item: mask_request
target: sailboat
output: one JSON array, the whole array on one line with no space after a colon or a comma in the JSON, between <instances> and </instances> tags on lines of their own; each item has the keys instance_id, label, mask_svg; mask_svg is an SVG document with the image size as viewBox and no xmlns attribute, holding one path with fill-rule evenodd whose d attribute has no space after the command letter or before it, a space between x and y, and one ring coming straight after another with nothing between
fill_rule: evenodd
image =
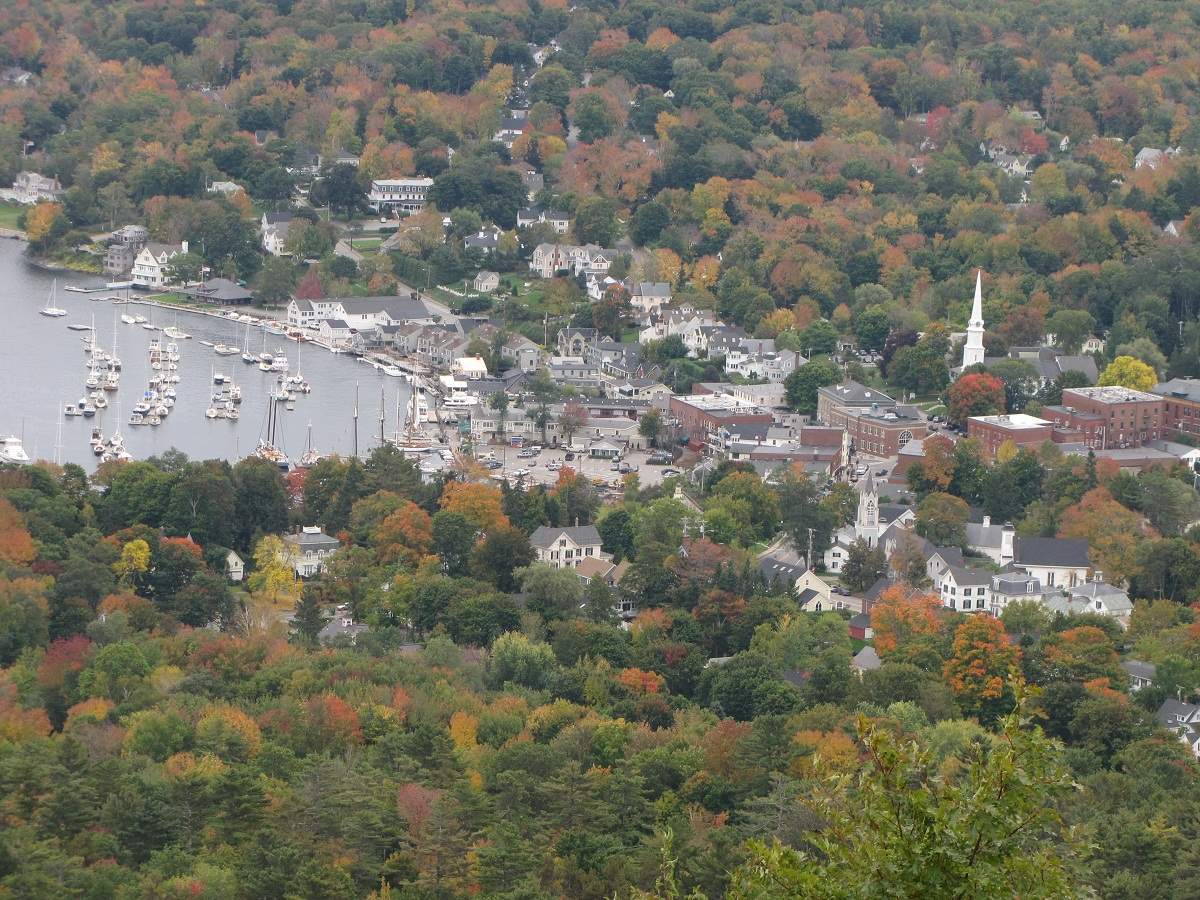
<instances>
[{"instance_id":1,"label":"sailboat","mask_svg":"<svg viewBox=\"0 0 1200 900\"><path fill-rule=\"evenodd\" d=\"M386 440L406 454L417 454L425 452L434 445L434 441L420 428L420 419L418 401L418 386L415 382L410 385L410 400L405 406L403 421L403 431L401 431L400 390L397 390L397 432Z\"/></svg>"},{"instance_id":2,"label":"sailboat","mask_svg":"<svg viewBox=\"0 0 1200 900\"><path fill-rule=\"evenodd\" d=\"M57 279L53 279L52 285L46 306L39 311L41 315L49 317L62 317L67 315L67 311L54 305L56 294Z\"/></svg>"},{"instance_id":3,"label":"sailboat","mask_svg":"<svg viewBox=\"0 0 1200 900\"><path fill-rule=\"evenodd\" d=\"M267 403L266 437L260 439L257 446L252 455L270 462L285 471L289 470L291 464L287 456L283 451L276 447L274 442L276 433L277 417L276 407L274 403Z\"/></svg>"},{"instance_id":4,"label":"sailboat","mask_svg":"<svg viewBox=\"0 0 1200 900\"><path fill-rule=\"evenodd\" d=\"M246 364L251 365L256 364L258 361L256 357L248 351L249 329L249 324L246 324L245 333L241 357L242 361Z\"/></svg>"},{"instance_id":5,"label":"sailboat","mask_svg":"<svg viewBox=\"0 0 1200 900\"><path fill-rule=\"evenodd\" d=\"M312 423L310 419L307 429L307 436L306 449L297 460L297 467L306 469L313 466L322 459L325 458L325 454L320 453L313 445L312 440Z\"/></svg>"}]
</instances>

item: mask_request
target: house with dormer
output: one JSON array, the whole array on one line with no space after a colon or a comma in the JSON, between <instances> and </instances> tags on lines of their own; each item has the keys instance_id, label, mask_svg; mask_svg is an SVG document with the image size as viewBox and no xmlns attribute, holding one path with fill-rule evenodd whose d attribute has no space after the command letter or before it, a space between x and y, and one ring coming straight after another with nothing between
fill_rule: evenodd
<instances>
[{"instance_id":1,"label":"house with dormer","mask_svg":"<svg viewBox=\"0 0 1200 900\"><path fill-rule=\"evenodd\" d=\"M188 242L184 241L179 244L169 244L154 242L148 242L141 247L134 259L130 279L134 287L151 290L161 290L172 282L171 264L174 257L188 253Z\"/></svg>"},{"instance_id":2,"label":"house with dormer","mask_svg":"<svg viewBox=\"0 0 1200 900\"><path fill-rule=\"evenodd\" d=\"M611 560L611 556L601 551L601 537L595 525L577 526L567 527L539 526L530 537L530 543L536 554L537 560L555 569L576 568L587 558Z\"/></svg>"}]
</instances>

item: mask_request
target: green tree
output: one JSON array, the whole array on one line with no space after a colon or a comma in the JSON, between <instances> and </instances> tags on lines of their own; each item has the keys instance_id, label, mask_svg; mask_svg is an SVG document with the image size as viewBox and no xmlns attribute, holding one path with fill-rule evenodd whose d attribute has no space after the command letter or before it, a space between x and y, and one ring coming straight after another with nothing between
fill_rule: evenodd
<instances>
[{"instance_id":1,"label":"green tree","mask_svg":"<svg viewBox=\"0 0 1200 900\"><path fill-rule=\"evenodd\" d=\"M858 313L854 318L854 330L861 350L878 351L882 349L890 330L890 322L887 311L882 306L872 305Z\"/></svg>"},{"instance_id":2,"label":"green tree","mask_svg":"<svg viewBox=\"0 0 1200 900\"><path fill-rule=\"evenodd\" d=\"M644 246L658 240L664 229L670 224L670 214L665 205L653 200L640 206L631 218L629 229L630 238L639 246Z\"/></svg>"},{"instance_id":3,"label":"green tree","mask_svg":"<svg viewBox=\"0 0 1200 900\"><path fill-rule=\"evenodd\" d=\"M791 409L801 413L811 415L815 413L817 408L817 393L819 388L838 383L841 378L841 371L833 361L827 358L816 358L801 366L788 375L784 382L788 404Z\"/></svg>"},{"instance_id":4,"label":"green tree","mask_svg":"<svg viewBox=\"0 0 1200 900\"><path fill-rule=\"evenodd\" d=\"M656 408L650 408L643 413L638 423L638 433L645 438L651 447L656 447L664 429L664 425L661 414Z\"/></svg>"},{"instance_id":5,"label":"green tree","mask_svg":"<svg viewBox=\"0 0 1200 900\"><path fill-rule=\"evenodd\" d=\"M324 612L320 586L315 582L308 582L304 586L292 620L292 631L293 639L308 646L316 646L318 639L318 635L330 619Z\"/></svg>"},{"instance_id":6,"label":"green tree","mask_svg":"<svg viewBox=\"0 0 1200 900\"><path fill-rule=\"evenodd\" d=\"M266 305L280 305L289 301L296 285L298 276L295 263L288 257L271 257L264 262L255 280L255 296L259 303Z\"/></svg>"},{"instance_id":7,"label":"green tree","mask_svg":"<svg viewBox=\"0 0 1200 900\"><path fill-rule=\"evenodd\" d=\"M460 574L466 571L472 550L475 544L477 531L476 527L460 514L442 509L432 517L432 549L440 557L444 570L451 574Z\"/></svg>"},{"instance_id":8,"label":"green tree","mask_svg":"<svg viewBox=\"0 0 1200 900\"><path fill-rule=\"evenodd\" d=\"M843 583L848 589L857 594L865 591L887 572L887 559L882 547L872 547L864 540L858 539L850 547L847 553L847 558L842 568L841 577Z\"/></svg>"},{"instance_id":9,"label":"green tree","mask_svg":"<svg viewBox=\"0 0 1200 900\"><path fill-rule=\"evenodd\" d=\"M858 735L867 760L856 776L834 777L817 797L816 812L828 824L810 837L811 851L752 841L750 859L733 873L729 894L731 898L843 898L886 895L946 900L959 897L1018 896L1025 898L1061 898L1081 896L1083 849L1064 824L1055 801L1071 792L1073 780L1055 745L1044 736L1024 704L1002 721L1000 741L968 745L968 761L954 777L943 777L927 751L860 717Z\"/></svg>"},{"instance_id":10,"label":"green tree","mask_svg":"<svg viewBox=\"0 0 1200 900\"><path fill-rule=\"evenodd\" d=\"M966 526L969 516L969 507L965 500L946 493L934 492L926 496L919 504L915 526L916 532L937 546L956 547L966 547Z\"/></svg>"},{"instance_id":11,"label":"green tree","mask_svg":"<svg viewBox=\"0 0 1200 900\"><path fill-rule=\"evenodd\" d=\"M573 228L577 239L582 243L593 243L605 247L611 247L618 236L617 205L614 201L596 197L590 197L580 203L576 210Z\"/></svg>"},{"instance_id":12,"label":"green tree","mask_svg":"<svg viewBox=\"0 0 1200 900\"><path fill-rule=\"evenodd\" d=\"M1091 314L1084 310L1070 309L1059 309L1045 321L1047 333L1054 335L1054 344L1068 354L1077 354L1084 341L1094 333L1095 321Z\"/></svg>"},{"instance_id":13,"label":"green tree","mask_svg":"<svg viewBox=\"0 0 1200 900\"><path fill-rule=\"evenodd\" d=\"M555 569L539 562L514 571L514 576L520 584L527 608L548 620L577 617L583 596L583 586L573 567Z\"/></svg>"}]
</instances>

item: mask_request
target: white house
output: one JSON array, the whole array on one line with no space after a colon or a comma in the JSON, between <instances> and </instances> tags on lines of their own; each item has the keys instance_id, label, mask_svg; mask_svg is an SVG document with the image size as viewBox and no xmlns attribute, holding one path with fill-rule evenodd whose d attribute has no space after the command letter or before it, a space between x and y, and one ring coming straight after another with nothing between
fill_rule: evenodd
<instances>
[{"instance_id":1,"label":"white house","mask_svg":"<svg viewBox=\"0 0 1200 900\"><path fill-rule=\"evenodd\" d=\"M171 280L169 273L172 259L178 255L188 253L188 242L184 241L177 245L151 242L144 245L135 257L131 273L131 280L134 287L153 290L160 290L169 284Z\"/></svg>"},{"instance_id":2,"label":"white house","mask_svg":"<svg viewBox=\"0 0 1200 900\"><path fill-rule=\"evenodd\" d=\"M538 277L545 279L553 278L560 271L572 268L570 252L573 248L567 245L541 243L535 247L529 265L530 271Z\"/></svg>"},{"instance_id":3,"label":"white house","mask_svg":"<svg viewBox=\"0 0 1200 900\"><path fill-rule=\"evenodd\" d=\"M568 214L560 211L545 209L539 206L530 206L518 210L516 224L518 228L527 228L537 224L549 224L558 235L566 234L570 225L570 218Z\"/></svg>"},{"instance_id":4,"label":"white house","mask_svg":"<svg viewBox=\"0 0 1200 900\"><path fill-rule=\"evenodd\" d=\"M337 539L324 533L320 526L304 526L300 531L282 535L286 550L285 560L293 567L299 577L308 578L324 571L328 557L339 549L340 543Z\"/></svg>"},{"instance_id":5,"label":"white house","mask_svg":"<svg viewBox=\"0 0 1200 900\"><path fill-rule=\"evenodd\" d=\"M540 526L530 537L530 543L536 552L538 561L557 569L578 567L583 560L589 558L612 559L601 550L601 539L597 528L593 524L584 526L560 527Z\"/></svg>"},{"instance_id":6,"label":"white house","mask_svg":"<svg viewBox=\"0 0 1200 900\"><path fill-rule=\"evenodd\" d=\"M495 271L481 270L476 276L473 282L473 289L480 293L490 293L496 290L499 284L499 276Z\"/></svg>"},{"instance_id":7,"label":"white house","mask_svg":"<svg viewBox=\"0 0 1200 900\"><path fill-rule=\"evenodd\" d=\"M1047 589L1069 590L1088 581L1088 574L1091 568L1088 556L1088 544L1086 540L1055 538L1017 537L1014 543L1013 564L1036 578Z\"/></svg>"},{"instance_id":8,"label":"white house","mask_svg":"<svg viewBox=\"0 0 1200 900\"><path fill-rule=\"evenodd\" d=\"M1172 698L1167 698L1155 715L1161 726L1174 732L1189 748L1195 757L1200 758L1200 705L1191 704Z\"/></svg>"},{"instance_id":9,"label":"white house","mask_svg":"<svg viewBox=\"0 0 1200 900\"><path fill-rule=\"evenodd\" d=\"M392 179L373 179L367 198L368 204L372 209L380 212L397 209L413 212L423 210L428 201L428 194L433 185L433 178L409 177Z\"/></svg>"},{"instance_id":10,"label":"white house","mask_svg":"<svg viewBox=\"0 0 1200 900\"><path fill-rule=\"evenodd\" d=\"M659 313L663 307L668 306L673 298L670 285L665 282L637 282L632 288L630 301L633 308L641 315L648 316Z\"/></svg>"},{"instance_id":11,"label":"white house","mask_svg":"<svg viewBox=\"0 0 1200 900\"><path fill-rule=\"evenodd\" d=\"M213 181L207 188L208 193L220 194L224 196L231 196L245 189L233 181Z\"/></svg>"},{"instance_id":12,"label":"white house","mask_svg":"<svg viewBox=\"0 0 1200 900\"><path fill-rule=\"evenodd\" d=\"M1064 595L1048 599L1046 605L1051 611L1065 614L1089 614L1114 618L1127 627L1133 606L1126 592L1116 587L1103 582L1100 573L1095 573L1092 580L1070 588Z\"/></svg>"},{"instance_id":13,"label":"white house","mask_svg":"<svg viewBox=\"0 0 1200 900\"><path fill-rule=\"evenodd\" d=\"M277 257L289 255L286 245L290 227L293 217L291 213L283 212L265 212L262 217L261 224L262 246L265 251Z\"/></svg>"},{"instance_id":14,"label":"white house","mask_svg":"<svg viewBox=\"0 0 1200 900\"><path fill-rule=\"evenodd\" d=\"M52 201L60 199L64 192L57 178L47 177L33 171L22 171L15 177L12 188L12 197L16 202L29 205L44 201Z\"/></svg>"},{"instance_id":15,"label":"white house","mask_svg":"<svg viewBox=\"0 0 1200 900\"><path fill-rule=\"evenodd\" d=\"M235 551L230 550L226 557L225 564L225 572L227 577L232 581L237 582L242 582L244 575L244 563L241 557Z\"/></svg>"}]
</instances>

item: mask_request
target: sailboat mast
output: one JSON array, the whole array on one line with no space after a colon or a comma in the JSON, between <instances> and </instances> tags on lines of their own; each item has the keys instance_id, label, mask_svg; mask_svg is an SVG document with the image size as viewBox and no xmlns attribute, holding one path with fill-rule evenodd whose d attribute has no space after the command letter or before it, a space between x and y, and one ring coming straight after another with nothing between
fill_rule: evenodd
<instances>
[{"instance_id":1,"label":"sailboat mast","mask_svg":"<svg viewBox=\"0 0 1200 900\"><path fill-rule=\"evenodd\" d=\"M359 396L359 382L356 381L355 399L353 411L353 443L354 457L357 459L359 455L358 438L358 418Z\"/></svg>"}]
</instances>

